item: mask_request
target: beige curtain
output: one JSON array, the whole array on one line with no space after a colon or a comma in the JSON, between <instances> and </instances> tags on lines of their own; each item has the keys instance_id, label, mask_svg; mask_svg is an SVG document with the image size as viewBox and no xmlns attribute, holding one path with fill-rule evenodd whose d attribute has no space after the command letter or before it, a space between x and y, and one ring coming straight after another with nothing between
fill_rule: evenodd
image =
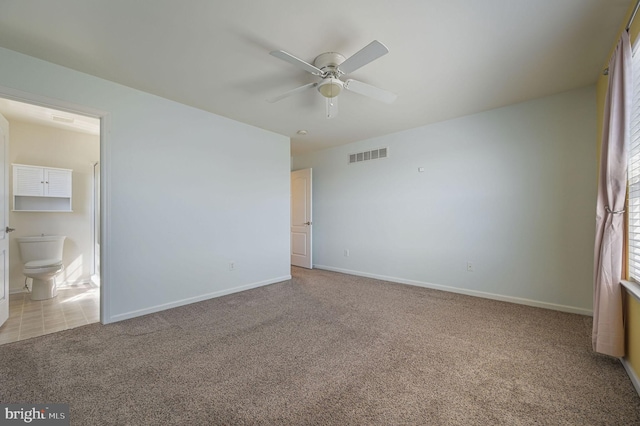
<instances>
[{"instance_id":1,"label":"beige curtain","mask_svg":"<svg viewBox=\"0 0 640 426\"><path fill-rule=\"evenodd\" d=\"M625 352L621 279L623 279L624 249L624 213L627 173L627 153L629 137L632 86L631 81L631 50L628 32L624 31L609 64L609 82L605 105L597 200L596 225L594 288L593 349L598 352L617 357L624 356Z\"/></svg>"}]
</instances>

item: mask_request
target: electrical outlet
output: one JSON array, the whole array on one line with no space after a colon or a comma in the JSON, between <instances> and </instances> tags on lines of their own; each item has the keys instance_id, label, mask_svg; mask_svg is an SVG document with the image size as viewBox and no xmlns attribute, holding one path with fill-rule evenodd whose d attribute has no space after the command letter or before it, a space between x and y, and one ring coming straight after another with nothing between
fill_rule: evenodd
<instances>
[{"instance_id":1,"label":"electrical outlet","mask_svg":"<svg viewBox=\"0 0 640 426\"><path fill-rule=\"evenodd\" d=\"M344 257L349 257L350 254L348 249L345 249L344 252Z\"/></svg>"},{"instance_id":2,"label":"electrical outlet","mask_svg":"<svg viewBox=\"0 0 640 426\"><path fill-rule=\"evenodd\" d=\"M229 269L230 271L234 271L235 269L235 262L231 261L233 262L229 262Z\"/></svg>"},{"instance_id":3,"label":"electrical outlet","mask_svg":"<svg viewBox=\"0 0 640 426\"><path fill-rule=\"evenodd\" d=\"M468 261L466 264L466 268L467 272L472 272L474 271L474 267L473 263Z\"/></svg>"}]
</instances>

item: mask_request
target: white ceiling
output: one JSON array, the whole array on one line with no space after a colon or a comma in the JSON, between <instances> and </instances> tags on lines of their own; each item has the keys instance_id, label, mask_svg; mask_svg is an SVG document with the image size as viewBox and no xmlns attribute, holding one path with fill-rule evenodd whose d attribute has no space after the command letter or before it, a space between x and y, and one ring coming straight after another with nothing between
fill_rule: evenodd
<instances>
[{"instance_id":1,"label":"white ceiling","mask_svg":"<svg viewBox=\"0 0 640 426\"><path fill-rule=\"evenodd\" d=\"M631 0L326 0L314 2L299 0L166 0L144 1L118 0L1 0L0 5L0 46L97 76L291 137L293 154L305 152L385 134L594 84L605 62ZM314 90L271 104L266 99L315 80L313 76L269 55L269 51L282 49L310 63L319 53L334 51L350 56L376 38L387 46L391 53L354 72L351 77L396 93L399 98L390 106L348 91L340 95L340 116L328 121L324 116L324 99ZM307 136L295 135L300 128L309 131Z\"/></svg>"}]
</instances>

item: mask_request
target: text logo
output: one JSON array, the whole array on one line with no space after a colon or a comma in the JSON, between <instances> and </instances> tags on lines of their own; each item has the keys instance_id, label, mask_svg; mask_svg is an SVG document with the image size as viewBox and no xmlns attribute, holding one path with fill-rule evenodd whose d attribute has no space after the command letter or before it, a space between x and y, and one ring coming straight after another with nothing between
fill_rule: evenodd
<instances>
[{"instance_id":1,"label":"text logo","mask_svg":"<svg viewBox=\"0 0 640 426\"><path fill-rule=\"evenodd\" d=\"M9 425L26 425L49 426L70 426L69 411L69 404L0 404L0 426Z\"/></svg>"}]
</instances>

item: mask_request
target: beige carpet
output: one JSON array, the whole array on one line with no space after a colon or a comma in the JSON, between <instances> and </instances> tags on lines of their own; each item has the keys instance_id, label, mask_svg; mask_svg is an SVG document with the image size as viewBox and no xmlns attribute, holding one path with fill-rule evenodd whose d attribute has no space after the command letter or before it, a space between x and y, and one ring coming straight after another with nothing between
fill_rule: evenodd
<instances>
[{"instance_id":1,"label":"beige carpet","mask_svg":"<svg viewBox=\"0 0 640 426\"><path fill-rule=\"evenodd\" d=\"M590 349L591 318L322 271L294 269L292 280L107 326L96 324L16 343L0 346L0 402L70 403L72 425L211 425L215 424L374 425L424 424L440 425L640 425L640 400L619 361L594 354Z\"/></svg>"}]
</instances>

